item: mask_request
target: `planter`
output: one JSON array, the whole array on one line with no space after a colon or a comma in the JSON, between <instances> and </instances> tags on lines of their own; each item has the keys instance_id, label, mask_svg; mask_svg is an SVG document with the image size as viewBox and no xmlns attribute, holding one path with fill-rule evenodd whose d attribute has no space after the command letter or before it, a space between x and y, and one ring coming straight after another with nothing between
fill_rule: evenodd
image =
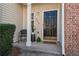
<instances>
[{"instance_id":1,"label":"planter","mask_svg":"<svg viewBox=\"0 0 79 59\"><path fill-rule=\"evenodd\" d=\"M35 34L33 32L31 35L31 41L34 42L35 42Z\"/></svg>"}]
</instances>

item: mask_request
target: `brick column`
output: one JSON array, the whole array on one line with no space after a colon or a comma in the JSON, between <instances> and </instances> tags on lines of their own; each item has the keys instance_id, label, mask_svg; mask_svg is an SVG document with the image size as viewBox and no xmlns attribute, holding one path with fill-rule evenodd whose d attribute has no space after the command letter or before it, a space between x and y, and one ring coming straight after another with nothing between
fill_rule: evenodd
<instances>
[{"instance_id":1,"label":"brick column","mask_svg":"<svg viewBox=\"0 0 79 59\"><path fill-rule=\"evenodd\" d=\"M66 55L79 55L79 4L77 3L65 3L65 7L64 5L65 9L64 8L65 12L65 16L64 14L65 18L65 23L64 28L65 26L64 30L65 34L65 51Z\"/></svg>"}]
</instances>

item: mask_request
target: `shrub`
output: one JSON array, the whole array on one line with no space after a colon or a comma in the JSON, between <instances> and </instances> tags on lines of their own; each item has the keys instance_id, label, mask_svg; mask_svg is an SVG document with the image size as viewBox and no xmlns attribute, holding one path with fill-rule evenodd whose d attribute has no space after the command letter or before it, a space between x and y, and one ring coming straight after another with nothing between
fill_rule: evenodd
<instances>
[{"instance_id":1,"label":"shrub","mask_svg":"<svg viewBox=\"0 0 79 59\"><path fill-rule=\"evenodd\" d=\"M37 40L36 40L38 43L42 41L40 37L37 37Z\"/></svg>"},{"instance_id":2,"label":"shrub","mask_svg":"<svg viewBox=\"0 0 79 59\"><path fill-rule=\"evenodd\" d=\"M12 24L0 24L0 55L3 56L9 55L9 54L11 51L13 39L13 37L16 26Z\"/></svg>"}]
</instances>

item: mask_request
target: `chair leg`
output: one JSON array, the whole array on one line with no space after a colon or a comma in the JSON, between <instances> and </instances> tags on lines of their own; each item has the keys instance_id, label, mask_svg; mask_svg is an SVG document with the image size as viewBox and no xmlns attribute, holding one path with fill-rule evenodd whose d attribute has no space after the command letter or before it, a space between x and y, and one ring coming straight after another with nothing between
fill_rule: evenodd
<instances>
[{"instance_id":1,"label":"chair leg","mask_svg":"<svg viewBox=\"0 0 79 59\"><path fill-rule=\"evenodd\" d=\"M19 42L20 36L19 38L18 36L18 44Z\"/></svg>"},{"instance_id":2,"label":"chair leg","mask_svg":"<svg viewBox=\"0 0 79 59\"><path fill-rule=\"evenodd\" d=\"M18 41L17 41L19 44L19 35L18 37Z\"/></svg>"}]
</instances>

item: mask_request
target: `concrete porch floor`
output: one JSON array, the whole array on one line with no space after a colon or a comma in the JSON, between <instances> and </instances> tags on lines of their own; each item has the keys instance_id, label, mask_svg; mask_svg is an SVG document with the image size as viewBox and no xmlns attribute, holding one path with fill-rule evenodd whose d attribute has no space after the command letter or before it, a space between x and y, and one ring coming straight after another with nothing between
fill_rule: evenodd
<instances>
[{"instance_id":1,"label":"concrete porch floor","mask_svg":"<svg viewBox=\"0 0 79 59\"><path fill-rule=\"evenodd\" d=\"M18 55L21 56L60 56L61 54L61 50L59 45L57 44L52 44L42 43L32 42L32 46L31 47L27 47L26 45L26 41L24 40L25 41L21 41L18 43L19 42L13 43L14 48L15 47L17 47L21 49L21 54Z\"/></svg>"}]
</instances>

